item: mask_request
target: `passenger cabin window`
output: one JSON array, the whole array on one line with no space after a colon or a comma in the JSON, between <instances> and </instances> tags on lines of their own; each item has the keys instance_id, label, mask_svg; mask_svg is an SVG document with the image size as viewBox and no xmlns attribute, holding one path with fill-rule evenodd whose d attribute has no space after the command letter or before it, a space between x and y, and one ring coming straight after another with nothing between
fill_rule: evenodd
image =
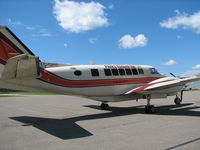
<instances>
[{"instance_id":1,"label":"passenger cabin window","mask_svg":"<svg viewBox=\"0 0 200 150\"><path fill-rule=\"evenodd\" d=\"M150 68L150 73L153 74L159 74L157 70L154 68Z\"/></svg>"},{"instance_id":2,"label":"passenger cabin window","mask_svg":"<svg viewBox=\"0 0 200 150\"><path fill-rule=\"evenodd\" d=\"M104 69L104 72L106 76L111 76L112 74L111 75L111 70L109 69Z\"/></svg>"},{"instance_id":3,"label":"passenger cabin window","mask_svg":"<svg viewBox=\"0 0 200 150\"><path fill-rule=\"evenodd\" d=\"M125 69L127 75L132 75L131 69Z\"/></svg>"},{"instance_id":4,"label":"passenger cabin window","mask_svg":"<svg viewBox=\"0 0 200 150\"><path fill-rule=\"evenodd\" d=\"M75 72L74 70L74 75L79 76L83 73L82 72L78 70L76 70Z\"/></svg>"},{"instance_id":5,"label":"passenger cabin window","mask_svg":"<svg viewBox=\"0 0 200 150\"><path fill-rule=\"evenodd\" d=\"M144 74L144 72L142 68L138 68L139 75L140 74Z\"/></svg>"},{"instance_id":6,"label":"passenger cabin window","mask_svg":"<svg viewBox=\"0 0 200 150\"><path fill-rule=\"evenodd\" d=\"M132 68L131 70L132 70L133 75L138 75L138 72L136 68Z\"/></svg>"},{"instance_id":7,"label":"passenger cabin window","mask_svg":"<svg viewBox=\"0 0 200 150\"><path fill-rule=\"evenodd\" d=\"M113 76L115 76L119 75L118 70L119 69L111 69Z\"/></svg>"},{"instance_id":8,"label":"passenger cabin window","mask_svg":"<svg viewBox=\"0 0 200 150\"><path fill-rule=\"evenodd\" d=\"M91 72L92 76L99 76L99 72L98 69L91 69Z\"/></svg>"},{"instance_id":9,"label":"passenger cabin window","mask_svg":"<svg viewBox=\"0 0 200 150\"><path fill-rule=\"evenodd\" d=\"M119 71L120 76L121 75L125 75L125 70L123 69L118 69Z\"/></svg>"}]
</instances>

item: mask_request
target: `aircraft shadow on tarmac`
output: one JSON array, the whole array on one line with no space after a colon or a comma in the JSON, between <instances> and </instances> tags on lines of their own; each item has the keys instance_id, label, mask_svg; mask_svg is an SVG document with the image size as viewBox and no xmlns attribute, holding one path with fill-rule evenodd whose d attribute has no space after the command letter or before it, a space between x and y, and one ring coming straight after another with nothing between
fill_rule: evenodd
<instances>
[{"instance_id":1,"label":"aircraft shadow on tarmac","mask_svg":"<svg viewBox=\"0 0 200 150\"><path fill-rule=\"evenodd\" d=\"M10 117L10 120L11 119L24 123L23 126L32 126L45 132L49 134L57 137L64 140L71 139L81 138L83 137L92 136L93 134L88 131L77 124L75 122L80 121L98 119L123 116L134 114L145 114L144 111L144 106L139 106L135 107L110 107L111 111L105 111L105 113L87 115L74 117L72 118L59 119L51 118L45 118L29 116ZM157 108L158 110L156 114L153 115L164 115L187 116L200 117L200 112L198 111L192 111L192 109L195 109L200 108L199 106L194 106L193 103L188 103L186 104L161 106ZM87 107L95 109L100 109L99 106L93 105L88 105L84 107Z\"/></svg>"}]
</instances>

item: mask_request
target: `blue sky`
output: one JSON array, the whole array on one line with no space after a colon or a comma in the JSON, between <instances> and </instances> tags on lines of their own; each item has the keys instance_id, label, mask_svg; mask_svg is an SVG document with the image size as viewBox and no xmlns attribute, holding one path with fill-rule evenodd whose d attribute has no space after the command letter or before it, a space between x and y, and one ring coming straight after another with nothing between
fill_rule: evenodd
<instances>
[{"instance_id":1,"label":"blue sky","mask_svg":"<svg viewBox=\"0 0 200 150\"><path fill-rule=\"evenodd\" d=\"M26 45L32 50L35 55L39 56L42 61L51 62L77 64L88 64L91 60L96 64L131 64L152 65L158 68L161 73L168 74L172 72L177 75L186 75L196 72L200 72L200 0L120 0L54 0L0 0L1 7L0 12L0 24L8 26L23 42Z\"/></svg>"}]
</instances>

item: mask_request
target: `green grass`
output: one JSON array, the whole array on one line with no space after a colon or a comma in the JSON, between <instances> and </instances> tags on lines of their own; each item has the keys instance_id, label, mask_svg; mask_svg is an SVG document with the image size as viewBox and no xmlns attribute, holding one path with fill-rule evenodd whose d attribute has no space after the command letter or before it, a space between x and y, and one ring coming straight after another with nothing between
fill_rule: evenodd
<instances>
[{"instance_id":1,"label":"green grass","mask_svg":"<svg viewBox=\"0 0 200 150\"><path fill-rule=\"evenodd\" d=\"M16 92L18 93L14 93L17 94L30 95L60 95L56 93L52 93L40 92Z\"/></svg>"},{"instance_id":2,"label":"green grass","mask_svg":"<svg viewBox=\"0 0 200 150\"><path fill-rule=\"evenodd\" d=\"M13 94L26 95L58 95L60 94L53 93L39 92L28 92L22 91L24 92L21 91L19 92L0 92L0 98L1 97L14 97L19 95L10 95L9 94ZM2 94L8 94L8 95L1 95Z\"/></svg>"},{"instance_id":3,"label":"green grass","mask_svg":"<svg viewBox=\"0 0 200 150\"><path fill-rule=\"evenodd\" d=\"M0 98L4 97L2 98L11 97L18 97L14 95L0 95Z\"/></svg>"},{"instance_id":4,"label":"green grass","mask_svg":"<svg viewBox=\"0 0 200 150\"><path fill-rule=\"evenodd\" d=\"M186 89L188 90L183 90L186 91L200 91L200 89Z\"/></svg>"},{"instance_id":5,"label":"green grass","mask_svg":"<svg viewBox=\"0 0 200 150\"><path fill-rule=\"evenodd\" d=\"M200 91L200 89L192 89L192 91Z\"/></svg>"}]
</instances>

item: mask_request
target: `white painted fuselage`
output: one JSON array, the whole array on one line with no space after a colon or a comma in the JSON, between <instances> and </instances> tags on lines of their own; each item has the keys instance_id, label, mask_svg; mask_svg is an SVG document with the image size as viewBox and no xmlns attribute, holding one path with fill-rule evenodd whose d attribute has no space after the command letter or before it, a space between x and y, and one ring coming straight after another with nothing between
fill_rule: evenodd
<instances>
[{"instance_id":1,"label":"white painted fuselage","mask_svg":"<svg viewBox=\"0 0 200 150\"><path fill-rule=\"evenodd\" d=\"M134 94L130 95L122 95L130 90L144 85L157 79L162 78L162 80L169 80L169 77L165 77L161 75L156 71L154 67L145 65L75 65L68 66L45 68L40 68L40 75L35 79L18 79L4 80L1 85L4 85L9 88L33 91L42 91L51 92L70 95L75 95L82 96L101 101L107 102L114 101L118 101L131 100L138 99L143 97L143 95ZM173 93L176 93L179 89L169 88L167 94L165 89L165 91L161 91L156 94L153 94L155 98L162 98Z\"/></svg>"}]
</instances>

